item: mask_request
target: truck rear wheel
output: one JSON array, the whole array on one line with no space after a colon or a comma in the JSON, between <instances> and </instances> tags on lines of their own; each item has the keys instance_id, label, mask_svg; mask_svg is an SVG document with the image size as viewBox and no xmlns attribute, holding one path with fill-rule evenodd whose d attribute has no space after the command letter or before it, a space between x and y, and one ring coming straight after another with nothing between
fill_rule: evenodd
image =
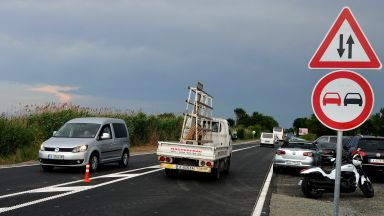
<instances>
[{"instance_id":1,"label":"truck rear wheel","mask_svg":"<svg viewBox=\"0 0 384 216\"><path fill-rule=\"evenodd\" d=\"M176 178L178 175L178 170L172 169L165 169L165 175L168 177L172 178Z\"/></svg>"},{"instance_id":2,"label":"truck rear wheel","mask_svg":"<svg viewBox=\"0 0 384 216\"><path fill-rule=\"evenodd\" d=\"M224 175L225 174L229 173L230 167L230 163L231 157L228 157L225 164L225 169L223 171Z\"/></svg>"}]
</instances>

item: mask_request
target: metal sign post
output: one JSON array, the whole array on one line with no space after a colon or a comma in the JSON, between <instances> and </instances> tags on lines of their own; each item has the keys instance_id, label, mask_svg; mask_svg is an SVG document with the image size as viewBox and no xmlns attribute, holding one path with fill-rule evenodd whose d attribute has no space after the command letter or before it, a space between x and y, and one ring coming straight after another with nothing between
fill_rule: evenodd
<instances>
[{"instance_id":1,"label":"metal sign post","mask_svg":"<svg viewBox=\"0 0 384 216\"><path fill-rule=\"evenodd\" d=\"M342 148L343 148L342 144L342 140L343 132L341 131L337 131L337 138L336 157L336 176L335 180L334 197L334 209L333 214L334 216L338 216L339 212L340 194L340 186L341 172L342 152Z\"/></svg>"}]
</instances>

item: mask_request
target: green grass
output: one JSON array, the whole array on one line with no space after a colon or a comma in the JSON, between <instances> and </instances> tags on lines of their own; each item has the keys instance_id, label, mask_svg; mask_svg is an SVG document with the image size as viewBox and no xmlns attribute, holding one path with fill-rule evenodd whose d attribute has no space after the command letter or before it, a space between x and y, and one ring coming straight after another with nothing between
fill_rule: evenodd
<instances>
[{"instance_id":1,"label":"green grass","mask_svg":"<svg viewBox=\"0 0 384 216\"><path fill-rule=\"evenodd\" d=\"M180 134L183 117L168 113L156 115L148 115L142 112L124 111L110 109L106 108L100 109L95 109L85 108L68 104L58 105L53 103L49 103L41 106L34 105L32 106L26 106L12 114L2 114L0 117L0 164L16 163L31 160L36 160L41 143L52 135L53 131L58 130L63 124L71 119L81 117L102 117L121 118L126 122L129 131L132 146L151 145L155 145L158 140L178 140Z\"/></svg>"}]
</instances>

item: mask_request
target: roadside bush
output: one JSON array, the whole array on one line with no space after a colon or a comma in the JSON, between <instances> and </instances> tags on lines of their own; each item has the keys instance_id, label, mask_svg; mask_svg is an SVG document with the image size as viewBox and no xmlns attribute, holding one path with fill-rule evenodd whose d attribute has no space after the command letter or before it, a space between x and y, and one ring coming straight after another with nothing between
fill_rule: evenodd
<instances>
[{"instance_id":1,"label":"roadside bush","mask_svg":"<svg viewBox=\"0 0 384 216\"><path fill-rule=\"evenodd\" d=\"M170 113L166 113L157 115L147 115L142 112L122 111L105 108L101 109L95 109L85 108L68 104L57 105L52 103L40 106L27 106L16 114L10 115L3 114L0 118L0 163L15 162L37 159L37 152L42 142L52 136L53 132L57 130L66 122L74 118L85 117L107 117L123 119L126 123L129 131L132 146L137 146L149 144L155 145L158 140L173 141L178 140L180 135L183 118Z\"/></svg>"}]
</instances>

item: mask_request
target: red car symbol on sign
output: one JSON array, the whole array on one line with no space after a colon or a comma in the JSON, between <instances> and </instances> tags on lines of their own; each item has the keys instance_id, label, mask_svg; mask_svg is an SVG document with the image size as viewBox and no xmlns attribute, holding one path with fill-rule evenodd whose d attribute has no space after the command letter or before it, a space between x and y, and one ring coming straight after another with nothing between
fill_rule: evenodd
<instances>
[{"instance_id":1,"label":"red car symbol on sign","mask_svg":"<svg viewBox=\"0 0 384 216\"><path fill-rule=\"evenodd\" d=\"M342 105L341 104L341 98L339 94L340 93L332 92L328 92L324 95L323 100L323 106L326 106L328 104L336 104L338 106Z\"/></svg>"}]
</instances>

